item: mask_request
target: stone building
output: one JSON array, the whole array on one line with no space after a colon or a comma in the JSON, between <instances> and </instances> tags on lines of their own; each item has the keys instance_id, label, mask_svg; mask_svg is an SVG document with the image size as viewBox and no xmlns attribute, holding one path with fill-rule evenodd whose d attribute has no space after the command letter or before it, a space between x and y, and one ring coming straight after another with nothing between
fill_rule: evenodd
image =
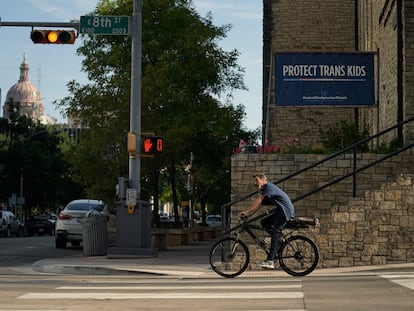
<instances>
[{"instance_id":1,"label":"stone building","mask_svg":"<svg viewBox=\"0 0 414 311\"><path fill-rule=\"evenodd\" d=\"M263 53L263 124L264 136L273 145L282 144L286 137L299 137L302 145L309 146L320 143L322 132L342 120L348 119L355 120L360 126L367 125L371 135L391 126L414 115L414 103L413 98L414 86L412 78L414 72L413 51L411 47L413 39L413 23L414 5L412 1L398 0L348 0L264 0ZM274 53L286 51L303 52L375 52L375 88L376 106L367 108L355 107L275 107L275 96ZM381 143L388 143L394 139L409 141L414 140L414 124L403 133L396 132Z\"/></svg>"},{"instance_id":2,"label":"stone building","mask_svg":"<svg viewBox=\"0 0 414 311\"><path fill-rule=\"evenodd\" d=\"M24 115L33 120L34 121L38 121L49 124L57 121L49 117L44 115L44 108L39 90L29 81L29 66L25 55L20 66L20 77L17 83L12 86L7 93L3 108L3 117L9 120L11 113L11 105L19 115Z\"/></svg>"}]
</instances>

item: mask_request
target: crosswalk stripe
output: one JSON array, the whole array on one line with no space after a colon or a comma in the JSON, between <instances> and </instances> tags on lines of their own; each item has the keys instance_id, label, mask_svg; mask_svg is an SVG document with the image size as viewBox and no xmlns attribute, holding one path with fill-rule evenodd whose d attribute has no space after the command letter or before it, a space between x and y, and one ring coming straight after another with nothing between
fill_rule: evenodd
<instances>
[{"instance_id":1,"label":"crosswalk stripe","mask_svg":"<svg viewBox=\"0 0 414 311\"><path fill-rule=\"evenodd\" d=\"M112 299L158 299L156 300L165 299L247 299L302 299L304 296L302 292L265 292L261 291L256 293L249 293L248 298L244 292L208 293L198 293L196 292L188 293L163 292L162 296L157 293L111 293L93 292L81 293L77 292L63 293L29 293L19 296L18 299L93 299L97 300Z\"/></svg>"},{"instance_id":2,"label":"crosswalk stripe","mask_svg":"<svg viewBox=\"0 0 414 311\"><path fill-rule=\"evenodd\" d=\"M55 289L62 290L207 290L211 289L224 290L240 289L247 290L252 289L254 290L259 288L260 290L273 289L295 289L302 288L302 284L292 284L290 285L262 285L259 287L256 285L247 286L247 285L218 286L211 286L209 285L203 286L148 286L144 285L140 286L84 286L64 286L58 287Z\"/></svg>"},{"instance_id":3,"label":"crosswalk stripe","mask_svg":"<svg viewBox=\"0 0 414 311\"><path fill-rule=\"evenodd\" d=\"M412 290L414 290L414 274L385 274L380 276L383 278L385 278L401 286L403 286Z\"/></svg>"}]
</instances>

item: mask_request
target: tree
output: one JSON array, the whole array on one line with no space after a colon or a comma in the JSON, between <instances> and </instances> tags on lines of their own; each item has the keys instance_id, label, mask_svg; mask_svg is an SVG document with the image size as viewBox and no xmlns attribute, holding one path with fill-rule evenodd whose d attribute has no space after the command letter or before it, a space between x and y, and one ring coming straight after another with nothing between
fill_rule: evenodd
<instances>
[{"instance_id":1,"label":"tree","mask_svg":"<svg viewBox=\"0 0 414 311\"><path fill-rule=\"evenodd\" d=\"M68 163L65 159L60 146L62 137L57 128L47 127L33 121L25 116L20 116L17 112L11 114L10 119L0 119L0 202L7 202L12 193L25 198L25 210L30 213L33 208L43 213L48 209L53 211L81 193L79 186L72 182L68 167Z\"/></svg>"},{"instance_id":2,"label":"tree","mask_svg":"<svg viewBox=\"0 0 414 311\"><path fill-rule=\"evenodd\" d=\"M164 153L154 159L142 160L142 193L143 199L158 195L157 185L161 170L168 172L175 212L178 216L178 193L181 183L183 164L188 163L192 152L201 160L193 169L208 171L212 166L209 162L215 162L214 170L229 169L231 151L238 140L234 133L240 132L245 110L241 107L235 107L228 102L220 103L215 98L222 95L230 100L231 90L243 88L243 69L236 64L239 53L235 50L226 52L217 45L230 29L228 25L219 27L213 26L211 16L203 18L196 12L190 0L143 0L142 94L142 131L153 131L164 137ZM83 67L92 83L82 86L73 81L69 85L70 96L58 103L70 115L75 116L88 125L88 130L83 132L79 146L74 151L71 158L76 170L77 180L86 185L88 194L111 200L116 177L125 175L126 167L125 136L128 130L130 63L131 53L130 38L121 36L89 36L78 50L79 54L84 56ZM132 15L132 0L105 1L98 2L94 15ZM204 178L211 178L199 173L200 187ZM210 148L197 145L211 144Z\"/></svg>"}]
</instances>

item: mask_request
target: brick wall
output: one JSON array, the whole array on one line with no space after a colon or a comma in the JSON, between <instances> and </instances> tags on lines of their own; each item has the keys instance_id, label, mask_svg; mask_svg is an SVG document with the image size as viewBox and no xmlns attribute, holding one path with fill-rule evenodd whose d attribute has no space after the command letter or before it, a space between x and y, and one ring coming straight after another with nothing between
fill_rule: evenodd
<instances>
[{"instance_id":1,"label":"brick wall","mask_svg":"<svg viewBox=\"0 0 414 311\"><path fill-rule=\"evenodd\" d=\"M267 124L266 137L272 145L281 144L285 138L293 136L300 137L302 145L307 146L320 143L321 132L334 125L341 119L358 119L360 125L369 125L371 135L376 133L414 115L414 46L414 5L413 1L401 0L402 27L398 25L398 14L397 1L375 0L359 1L327 0L264 0L264 11L263 82L263 123ZM338 51L342 52L361 51L378 52L375 62L375 89L378 105L371 108L284 108L274 106L274 78L270 58L270 54L281 51ZM408 142L414 141L414 125L405 128L404 137ZM379 143L389 144L397 135L396 131L380 139ZM397 40L401 29L401 41Z\"/></svg>"},{"instance_id":2,"label":"brick wall","mask_svg":"<svg viewBox=\"0 0 414 311\"><path fill-rule=\"evenodd\" d=\"M406 118L414 116L414 48L413 50L414 42L414 1L404 1L405 5L403 15L404 13L404 39L403 37L404 45L404 70L405 74L403 79L404 101L403 99L404 109L404 117ZM409 142L414 142L414 124L407 126L405 136Z\"/></svg>"},{"instance_id":3,"label":"brick wall","mask_svg":"<svg viewBox=\"0 0 414 311\"><path fill-rule=\"evenodd\" d=\"M271 90L268 89L269 81L269 49L272 53L286 51L355 51L354 12L354 2L339 0L320 0L316 1L302 0L281 0L277 1L264 1L265 14L264 29L264 55L268 55L264 59L263 95L264 119L268 113L268 132L267 137L269 142L274 145L281 144L286 137L300 137L300 144L307 146L320 143L320 132L335 125L339 120L353 118L354 114L354 108L283 108L274 106L274 81L272 76ZM269 110L265 109L269 103ZM268 15L273 17L270 21Z\"/></svg>"}]
</instances>

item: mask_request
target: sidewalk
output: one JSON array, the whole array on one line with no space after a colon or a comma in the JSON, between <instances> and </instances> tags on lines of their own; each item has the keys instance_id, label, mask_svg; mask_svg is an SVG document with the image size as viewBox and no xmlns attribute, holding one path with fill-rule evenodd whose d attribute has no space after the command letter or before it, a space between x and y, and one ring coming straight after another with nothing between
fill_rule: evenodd
<instances>
[{"instance_id":1,"label":"sidewalk","mask_svg":"<svg viewBox=\"0 0 414 311\"><path fill-rule=\"evenodd\" d=\"M32 269L37 272L57 274L70 274L89 275L110 274L117 275L134 274L147 277L154 276L164 276L191 278L222 278L211 270L209 263L209 251L215 240L201 241L194 244L176 247L173 249L159 251L158 256L150 258L116 259L108 259L107 256L94 256L86 257L81 254L76 256L41 260L36 262L32 265ZM313 276L325 276L337 274L377 274L379 270L384 272L397 269L407 271L414 272L414 263L408 263L406 264L395 264L376 266L365 266L338 268L317 269L310 274ZM240 277L276 277L289 276L284 271L277 269L275 270L257 270L244 272Z\"/></svg>"},{"instance_id":2,"label":"sidewalk","mask_svg":"<svg viewBox=\"0 0 414 311\"><path fill-rule=\"evenodd\" d=\"M183 246L178 246L172 249L162 250L158 252L158 256L154 257L132 258L110 259L106 256L84 256L80 254L76 256L41 260L36 262L32 266L34 271L47 273L70 274L143 274L157 276L169 276L200 277L204 275L216 275L211 269L209 263L209 251L215 240L209 240Z\"/></svg>"}]
</instances>

